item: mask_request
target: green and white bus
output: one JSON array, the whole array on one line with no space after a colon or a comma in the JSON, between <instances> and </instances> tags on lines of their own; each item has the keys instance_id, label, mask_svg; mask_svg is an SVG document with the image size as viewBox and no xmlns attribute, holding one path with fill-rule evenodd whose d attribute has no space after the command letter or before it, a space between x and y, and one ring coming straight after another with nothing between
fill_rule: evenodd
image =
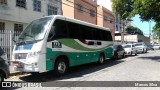
<instances>
[{"instance_id":1,"label":"green and white bus","mask_svg":"<svg viewBox=\"0 0 160 90\"><path fill-rule=\"evenodd\" d=\"M70 18L65 17L60 15L54 15L52 16L48 16L32 21L20 35L14 47L13 53L12 58L13 56L13 63L18 71L31 72L46 72L52 70L54 70L56 75L63 75L69 67L80 65L93 62L98 62L101 64L103 63L105 59L111 58L113 55L113 43L111 33L109 29L92 24L82 21Z\"/></svg>"}]
</instances>

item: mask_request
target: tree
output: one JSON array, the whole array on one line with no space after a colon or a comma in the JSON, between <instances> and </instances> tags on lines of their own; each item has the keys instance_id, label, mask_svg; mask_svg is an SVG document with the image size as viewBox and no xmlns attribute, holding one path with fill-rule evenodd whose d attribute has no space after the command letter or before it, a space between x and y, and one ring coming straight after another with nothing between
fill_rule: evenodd
<instances>
[{"instance_id":1,"label":"tree","mask_svg":"<svg viewBox=\"0 0 160 90\"><path fill-rule=\"evenodd\" d=\"M121 19L131 18L132 17L137 14L139 14L142 21L146 21L153 20L157 22L159 22L160 20L160 1L158 0L111 0L112 2L112 8L116 15L120 15Z\"/></svg>"},{"instance_id":2,"label":"tree","mask_svg":"<svg viewBox=\"0 0 160 90\"><path fill-rule=\"evenodd\" d=\"M133 26L129 26L124 30L129 34L135 35L136 34L143 35L143 32L138 28Z\"/></svg>"},{"instance_id":3,"label":"tree","mask_svg":"<svg viewBox=\"0 0 160 90\"><path fill-rule=\"evenodd\" d=\"M153 28L153 30L152 31L154 36L156 36L160 37L160 22L157 22Z\"/></svg>"}]
</instances>

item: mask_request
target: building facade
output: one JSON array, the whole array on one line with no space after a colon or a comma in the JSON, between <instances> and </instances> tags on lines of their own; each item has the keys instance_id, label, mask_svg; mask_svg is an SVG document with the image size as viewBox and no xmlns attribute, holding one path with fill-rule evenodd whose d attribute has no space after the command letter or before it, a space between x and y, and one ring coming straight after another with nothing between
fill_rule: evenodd
<instances>
[{"instance_id":1,"label":"building facade","mask_svg":"<svg viewBox=\"0 0 160 90\"><path fill-rule=\"evenodd\" d=\"M115 23L114 18L115 18L112 12L102 6L98 6L97 9L97 25L99 25L110 29L112 34L113 39L114 39L115 29Z\"/></svg>"},{"instance_id":2,"label":"building facade","mask_svg":"<svg viewBox=\"0 0 160 90\"><path fill-rule=\"evenodd\" d=\"M97 24L97 16L96 18L97 14L96 15L97 11L97 6L96 2L95 2L91 0L62 0L63 4L62 2L62 10L63 16L71 17L72 18L77 19L88 22L93 24Z\"/></svg>"},{"instance_id":3,"label":"building facade","mask_svg":"<svg viewBox=\"0 0 160 90\"><path fill-rule=\"evenodd\" d=\"M32 21L38 18L43 17L47 15L51 15L62 14L61 11L62 3L61 5L60 0L0 0L0 45L4 50L7 54L8 55L8 59L11 59L12 49L14 44L16 44L11 40L13 39L17 39L21 31L23 31L26 26ZM13 32L14 30L14 34Z\"/></svg>"},{"instance_id":4,"label":"building facade","mask_svg":"<svg viewBox=\"0 0 160 90\"><path fill-rule=\"evenodd\" d=\"M7 30L22 31L28 24L29 23L33 20L44 16L49 15L61 14L61 3L60 3L56 0L0 0L0 27L4 27L5 28L0 28L2 31L2 29Z\"/></svg>"},{"instance_id":5,"label":"building facade","mask_svg":"<svg viewBox=\"0 0 160 90\"><path fill-rule=\"evenodd\" d=\"M112 33L113 38L114 40L115 27L115 23L114 18L115 18L112 12L105 8L101 6L97 5L97 0L62 0L63 4L62 5L62 11L63 15L69 17L77 19L88 22L94 24L102 26L110 29Z\"/></svg>"}]
</instances>

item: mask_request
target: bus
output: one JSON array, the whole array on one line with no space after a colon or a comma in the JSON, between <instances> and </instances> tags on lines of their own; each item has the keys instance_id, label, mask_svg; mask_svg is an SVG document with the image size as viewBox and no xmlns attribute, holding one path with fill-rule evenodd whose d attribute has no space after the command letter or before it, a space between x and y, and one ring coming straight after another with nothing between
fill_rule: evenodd
<instances>
[{"instance_id":1,"label":"bus","mask_svg":"<svg viewBox=\"0 0 160 90\"><path fill-rule=\"evenodd\" d=\"M53 16L48 16L32 21L20 35L14 47L12 57L13 62L11 63L16 66L15 67L16 70L25 72L36 73L47 72L53 70L55 71L55 74L59 76L65 74L68 68L71 67L75 66L89 63L94 62L98 62L99 64L103 64L105 59L111 58L114 54L113 53L113 42L111 33L109 29L107 28L102 27L89 23L83 21L70 18L59 15L51 15Z\"/></svg>"}]
</instances>

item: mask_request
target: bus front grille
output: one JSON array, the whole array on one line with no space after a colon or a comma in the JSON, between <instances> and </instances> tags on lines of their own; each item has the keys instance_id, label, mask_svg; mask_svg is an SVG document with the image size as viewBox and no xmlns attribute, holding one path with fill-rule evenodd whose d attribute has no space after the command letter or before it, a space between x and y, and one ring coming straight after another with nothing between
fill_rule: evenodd
<instances>
[{"instance_id":1,"label":"bus front grille","mask_svg":"<svg viewBox=\"0 0 160 90\"><path fill-rule=\"evenodd\" d=\"M16 53L15 55L15 59L26 59L27 55L27 53Z\"/></svg>"}]
</instances>

